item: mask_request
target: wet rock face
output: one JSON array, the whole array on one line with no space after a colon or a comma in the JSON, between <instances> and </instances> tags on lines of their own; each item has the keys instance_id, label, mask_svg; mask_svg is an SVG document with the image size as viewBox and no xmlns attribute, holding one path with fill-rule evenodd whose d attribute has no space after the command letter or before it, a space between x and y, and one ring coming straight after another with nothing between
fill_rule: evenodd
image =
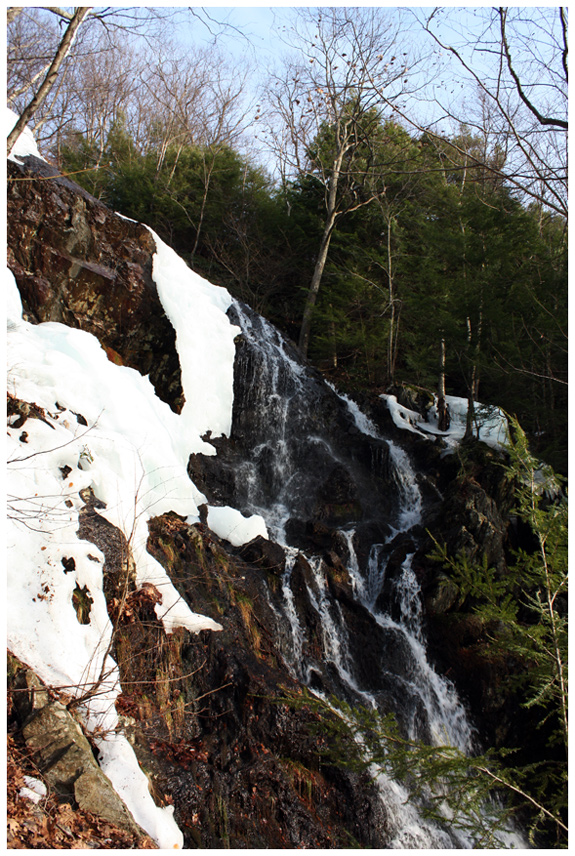
<instances>
[{"instance_id":1,"label":"wet rock face","mask_svg":"<svg viewBox=\"0 0 575 856\"><path fill-rule=\"evenodd\" d=\"M373 785L365 778L339 770L320 759L323 740L319 715L305 704L300 687L284 664L274 604L279 596L283 550L260 539L235 551L200 524L191 526L169 513L150 522L149 551L165 566L181 594L194 610L214 616L223 625L223 632L192 635L180 630L166 638L158 622L146 613L133 613L128 621L119 620L117 638L124 691L118 706L127 714L126 725L134 741L136 754L160 793L173 802L177 822L184 833L186 848L326 848L354 846L385 847L385 814ZM303 557L299 558L293 588L304 612L311 618L313 611L305 603L305 578L311 571Z\"/></svg>"},{"instance_id":2,"label":"wet rock face","mask_svg":"<svg viewBox=\"0 0 575 856\"><path fill-rule=\"evenodd\" d=\"M21 295L26 318L33 322L56 321L90 332L98 338L112 361L129 366L150 377L158 396L179 413L183 404L179 361L175 347L175 333L162 308L152 277L152 259L155 248L154 238L146 227L120 217L67 179L59 177L56 169L30 156L23 167L8 160L8 263L15 276Z\"/></svg>"},{"instance_id":3,"label":"wet rock face","mask_svg":"<svg viewBox=\"0 0 575 856\"><path fill-rule=\"evenodd\" d=\"M480 562L484 556L489 565L493 565L502 571L506 568L504 547L506 527L495 500L487 494L480 485L467 482L457 492L453 491L447 499L439 522L452 555L464 554L473 562Z\"/></svg>"},{"instance_id":4,"label":"wet rock face","mask_svg":"<svg viewBox=\"0 0 575 856\"><path fill-rule=\"evenodd\" d=\"M486 744L512 746L516 740L517 726L521 719L521 701L513 687L514 660L511 654L495 651L492 644L493 626L475 616L473 599L462 600L459 589L450 578L450 570L423 557L424 573L423 588L430 655L456 684L460 693L474 714L479 734ZM513 561L507 515L513 503L512 487L505 477L501 456L481 443L475 443L461 450L463 464L450 482L445 485L442 507L430 527L435 542L446 545L450 557L465 556L470 563L480 567L484 560L501 574L506 574L508 561ZM430 541L427 546L427 556L434 548Z\"/></svg>"},{"instance_id":5,"label":"wet rock face","mask_svg":"<svg viewBox=\"0 0 575 856\"><path fill-rule=\"evenodd\" d=\"M234 400L231 437L210 440L217 449L217 456L192 455L189 464L190 476L212 504L229 504L249 514L262 509L275 509L286 524L285 532L291 545L314 552L337 548L337 529L363 521L377 521L379 526L391 516L398 502L396 487L392 478L388 444L359 432L347 406L318 373L302 362L294 347L272 326L246 306L235 303L228 312L231 322L242 328L242 335L237 338L234 371Z\"/></svg>"}]
</instances>

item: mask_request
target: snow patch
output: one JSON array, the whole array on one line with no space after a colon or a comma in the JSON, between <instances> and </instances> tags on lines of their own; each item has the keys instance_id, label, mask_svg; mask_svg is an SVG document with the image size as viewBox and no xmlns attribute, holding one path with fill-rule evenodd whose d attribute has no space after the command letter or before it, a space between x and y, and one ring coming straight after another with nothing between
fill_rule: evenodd
<instances>
[{"instance_id":1,"label":"snow patch","mask_svg":"<svg viewBox=\"0 0 575 856\"><path fill-rule=\"evenodd\" d=\"M24 776L25 786L19 789L19 797L28 799L37 804L45 797L47 796L47 790L46 786L43 782L36 778L28 776Z\"/></svg>"},{"instance_id":2,"label":"snow patch","mask_svg":"<svg viewBox=\"0 0 575 856\"><path fill-rule=\"evenodd\" d=\"M194 524L206 499L189 478L187 469L190 453L217 454L208 437L231 433L235 338L240 331L226 317L231 295L192 272L177 255L154 234L153 276L161 303L175 330L185 403L179 415L157 397L149 380L133 369L110 362L98 340L89 333L52 322L33 325L23 319L21 298L12 272L7 271L7 321L8 393L24 404L9 418L7 443L9 520L7 529L8 647L50 687L84 700L77 706L85 727L98 743L102 767L138 823L163 848L182 848L184 839L173 817L173 809L156 807L130 744L121 733L115 702L120 691L118 667L109 654L113 629L109 619L103 588L104 555L93 543L78 538L79 516L89 493L106 505L97 511L124 534L134 558L137 587L151 582L162 597L155 609L168 634L180 626L192 632L223 629L211 618L191 612L162 567L147 551L148 519L172 510ZM261 517L244 518L238 510L210 509L210 520L218 534L237 545L268 532ZM40 155L31 131L26 129L12 150L12 159ZM18 116L9 110L9 123L12 128Z\"/></svg>"},{"instance_id":3,"label":"snow patch","mask_svg":"<svg viewBox=\"0 0 575 856\"><path fill-rule=\"evenodd\" d=\"M142 828L163 848L183 847L183 837L169 809L155 806L132 749L120 733L115 702L120 689L117 665L108 654L112 633L103 590L103 555L94 544L76 537L86 490L106 504L98 512L126 535L135 561L137 586L152 582L163 598L155 608L168 633L181 626L195 633L205 629L222 630L220 623L192 611L178 593L163 568L147 551L148 519L172 510L192 523L199 521L198 507L207 500L188 477L187 468L190 453L216 454L214 446L201 437L230 432L233 400L234 339L239 330L231 325L225 313L231 302L229 294L193 273L156 235L157 250L152 266L161 302L176 331L176 344L181 365L185 404L179 416L157 397L149 379L133 369L110 362L97 339L89 333L52 322L33 325L22 319L22 305L13 274L8 270L8 391L17 399L35 405L41 418L28 418L21 426L14 414L8 427L8 490L10 507L8 533L8 645L15 655L28 664L46 684L78 696L97 687L98 691L79 707L87 730L98 736L102 767ZM244 518L237 510L227 509L223 516L212 515L219 532L235 545L267 532L262 518ZM39 155L28 131L13 150L13 156Z\"/></svg>"},{"instance_id":4,"label":"snow patch","mask_svg":"<svg viewBox=\"0 0 575 856\"><path fill-rule=\"evenodd\" d=\"M409 409L399 404L395 395L382 394L381 398L386 401L389 410L393 421L396 426L400 428L422 436L426 436L424 432L420 430L417 426L423 424L423 417L417 412Z\"/></svg>"},{"instance_id":5,"label":"snow patch","mask_svg":"<svg viewBox=\"0 0 575 856\"><path fill-rule=\"evenodd\" d=\"M400 428L430 439L430 436L440 436L450 448L455 448L465 436L468 404L467 398L447 395L445 399L449 409L450 425L448 431L441 431L438 426L439 418L437 407L437 397L434 398L434 403L424 416L401 405L394 395L382 394L381 398L385 400L395 425ZM506 448L509 443L509 424L505 414L499 407L474 402L474 436L492 448L499 450Z\"/></svg>"},{"instance_id":6,"label":"snow patch","mask_svg":"<svg viewBox=\"0 0 575 856\"><path fill-rule=\"evenodd\" d=\"M180 597L160 564L146 551L148 518L170 510L192 518L205 498L190 481L186 471L189 449L205 447L199 436L188 436L187 443L178 435L178 416L156 397L149 380L132 369L112 364L93 335L55 323L32 325L18 317L19 301L13 276L7 276L12 323L8 338L8 391L17 398L44 408L46 418L28 418L22 426L16 428L17 416L11 417L7 437L9 517L7 534L8 626L8 647L49 685L78 696L98 686L99 692L85 702L81 710L88 731L110 734L105 749L115 757L121 752L114 742L118 721L114 703L120 689L117 666L107 654L112 632L103 591L103 555L93 543L77 538L83 491L90 489L107 505L98 512L125 533L130 543L136 564L137 584L152 582L163 597L156 610L168 633L180 625L195 633L203 629L222 629L213 619L193 613ZM139 802L137 822L162 846L181 846L181 835L168 811L156 807L148 794L146 804ZM119 792L118 770L128 770L125 754L133 752L127 743L121 750L122 764L110 764L109 776ZM72 600L80 595L87 607L81 624ZM121 795L136 815L127 793L131 788L125 783ZM134 756L130 781L135 788L137 763Z\"/></svg>"},{"instance_id":7,"label":"snow patch","mask_svg":"<svg viewBox=\"0 0 575 856\"><path fill-rule=\"evenodd\" d=\"M267 528L264 519L259 515L255 514L245 518L238 510L227 506L221 507L208 506L207 524L212 531L221 538L228 541L234 546L242 546L258 536L268 538Z\"/></svg>"},{"instance_id":8,"label":"snow patch","mask_svg":"<svg viewBox=\"0 0 575 856\"><path fill-rule=\"evenodd\" d=\"M9 159L18 163L20 159L24 158L31 155L41 160L45 160L40 154L32 132L30 128L26 127L20 135L10 152ZM6 108L6 115L7 135L13 129L20 116L9 108Z\"/></svg>"},{"instance_id":9,"label":"snow patch","mask_svg":"<svg viewBox=\"0 0 575 856\"><path fill-rule=\"evenodd\" d=\"M173 817L173 806L161 807L156 806L150 794L148 779L140 768L131 746L123 735L115 734L110 737L98 740L97 744L100 755L100 767L112 782L116 791L123 800L137 823L147 832L162 849L183 849L183 836Z\"/></svg>"},{"instance_id":10,"label":"snow patch","mask_svg":"<svg viewBox=\"0 0 575 856\"><path fill-rule=\"evenodd\" d=\"M180 360L183 387L186 401L181 416L183 437L190 432L201 438L208 430L214 435L231 434L233 395L233 371L235 356L234 338L242 331L231 324L226 314L232 300L226 289L211 284L189 268L181 258L150 229L156 243L156 250L153 261L153 276L163 308L176 332L176 346Z\"/></svg>"}]
</instances>

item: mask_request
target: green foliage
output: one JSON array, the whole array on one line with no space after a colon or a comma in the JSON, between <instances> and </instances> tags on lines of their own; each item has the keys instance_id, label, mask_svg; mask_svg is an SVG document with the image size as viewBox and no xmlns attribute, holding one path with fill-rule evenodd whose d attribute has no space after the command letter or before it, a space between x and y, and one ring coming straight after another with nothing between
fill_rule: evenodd
<instances>
[{"instance_id":1,"label":"green foliage","mask_svg":"<svg viewBox=\"0 0 575 856\"><path fill-rule=\"evenodd\" d=\"M561 482L550 467L537 460L530 451L525 433L516 420L511 420L513 441L510 447L510 462L506 469L507 478L513 484L516 507L513 512L529 528L533 541L530 549L520 548L504 574L485 565L475 566L463 556L451 558L444 547L436 546L435 558L443 563L449 574L449 583L458 585L461 607L465 602L490 630L490 652L512 659L517 666L513 682L523 708L536 712L535 727L541 730L546 749L544 760L512 770L532 807L539 806L538 812L531 812L530 829L533 836L540 828L548 835L556 834L558 843L565 845L567 798L568 684L567 665L568 653L567 604L568 555L567 551L568 509Z\"/></svg>"},{"instance_id":2,"label":"green foliage","mask_svg":"<svg viewBox=\"0 0 575 856\"><path fill-rule=\"evenodd\" d=\"M301 206L291 216L264 171L226 145L203 146L173 142L163 146L161 129L150 132L147 147L137 147L120 121L112 129L101 153L79 136L70 135L69 144L61 150L62 171L73 173L77 181L111 207L150 226L199 272L214 282L226 286L232 293L285 328L291 316L297 324L297 314L293 308L295 291L292 283L299 279L307 252L308 224L299 214Z\"/></svg>"},{"instance_id":3,"label":"green foliage","mask_svg":"<svg viewBox=\"0 0 575 856\"><path fill-rule=\"evenodd\" d=\"M504 575L489 567L471 565L463 556L455 559L447 555L445 548L437 546L435 555L449 570L450 581L458 585L461 602L471 602L474 612L485 622L497 628L492 635L492 647L516 658L523 667L519 680L522 688L525 708L537 707L541 709L541 723L551 722L550 742L567 750L567 651L568 507L560 480L549 466L544 465L531 454L525 433L516 420L512 420L513 441L510 447L511 462L506 468L507 478L513 483L516 505L514 512L528 527L534 538L534 550L520 549Z\"/></svg>"},{"instance_id":4,"label":"green foliage","mask_svg":"<svg viewBox=\"0 0 575 856\"><path fill-rule=\"evenodd\" d=\"M413 136L395 122L369 109L356 122L357 143L345 158L339 183L338 215L314 315L309 356L346 392L366 395L404 381L434 389L437 384L441 339L446 341L446 392L496 404L517 416L536 444L536 451L560 472L566 471L567 403L567 242L563 220L536 207L522 205L499 179L474 165L473 157L482 143L463 128L457 140L463 153L458 156L441 140ZM102 150L72 132L61 152L61 166L92 193L126 215L147 223L200 273L228 289L296 339L325 221L325 194L335 143L335 128L325 123L309 150L309 172L278 190L262 170L228 146L201 146L172 140L160 126L149 129L144 146L131 139L121 118L112 128ZM493 152L494 166L503 155Z\"/></svg>"},{"instance_id":5,"label":"green foliage","mask_svg":"<svg viewBox=\"0 0 575 856\"><path fill-rule=\"evenodd\" d=\"M359 773L367 772L375 779L383 775L399 781L406 787L410 800L416 804L422 817L469 834L477 847L505 847L505 836L509 829L510 820L519 808L508 801L504 808L497 796L508 796L508 790L516 787L515 781L503 768L503 759L507 752L492 750L469 759L459 748L448 746L430 746L403 735L393 714L382 715L377 709L353 706L334 697L326 701L310 697L305 702L321 715L321 733L327 736L323 753L330 762L343 765Z\"/></svg>"},{"instance_id":6,"label":"green foliage","mask_svg":"<svg viewBox=\"0 0 575 856\"><path fill-rule=\"evenodd\" d=\"M537 450L561 471L566 469L566 269L566 241L561 222L537 209L523 206L499 180L494 180L486 170L474 167L472 157L480 143L464 131L457 142L470 153L457 161L447 147L424 136L417 141L391 122L385 122L377 139L381 159L371 161L362 177L354 172L353 194L356 202L379 190L378 200L339 219L316 311L311 354L350 392L368 391L405 380L433 388L437 385L441 338L446 342L446 391L495 403L514 413L537 440ZM299 199L319 212L323 203L323 184L309 180ZM495 162L502 154L493 152Z\"/></svg>"}]
</instances>

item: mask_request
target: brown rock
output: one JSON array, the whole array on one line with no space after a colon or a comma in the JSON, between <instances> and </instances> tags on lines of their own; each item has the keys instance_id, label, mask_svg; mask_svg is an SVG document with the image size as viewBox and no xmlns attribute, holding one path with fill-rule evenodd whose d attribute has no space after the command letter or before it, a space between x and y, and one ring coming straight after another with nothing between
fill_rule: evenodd
<instances>
[{"instance_id":1,"label":"brown rock","mask_svg":"<svg viewBox=\"0 0 575 856\"><path fill-rule=\"evenodd\" d=\"M8 264L13 272L21 294L26 317L33 322L56 321L93 333L114 360L149 376L158 396L178 413L183 405L180 366L175 344L175 332L162 307L152 276L152 265L155 243L151 233L144 225L122 218L76 185L59 175L56 169L34 158L28 158L25 167L8 161Z\"/></svg>"}]
</instances>

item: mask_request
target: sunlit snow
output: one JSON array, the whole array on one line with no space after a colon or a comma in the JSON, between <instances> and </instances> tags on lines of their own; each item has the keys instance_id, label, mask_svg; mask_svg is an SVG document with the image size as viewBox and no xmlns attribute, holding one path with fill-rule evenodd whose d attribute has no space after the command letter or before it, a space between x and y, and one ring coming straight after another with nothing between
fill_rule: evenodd
<instances>
[{"instance_id":1,"label":"sunlit snow","mask_svg":"<svg viewBox=\"0 0 575 856\"><path fill-rule=\"evenodd\" d=\"M21 787L19 791L19 796L30 800L35 803L38 803L47 796L47 790L46 786L43 782L36 778L28 776L23 776L25 786Z\"/></svg>"},{"instance_id":2,"label":"sunlit snow","mask_svg":"<svg viewBox=\"0 0 575 856\"><path fill-rule=\"evenodd\" d=\"M437 399L424 417L418 412L409 409L398 403L396 395L383 394L381 398L385 400L395 425L400 428L424 437L439 436L444 440L448 447L454 447L464 438L466 427L468 402L466 398L448 395L444 398L449 409L450 423L448 431L441 431L438 426ZM474 402L474 414L473 429L475 437L495 449L503 449L509 444L509 427L507 417L499 407L483 405L479 402Z\"/></svg>"},{"instance_id":3,"label":"sunlit snow","mask_svg":"<svg viewBox=\"0 0 575 856\"><path fill-rule=\"evenodd\" d=\"M32 132L27 126L19 136L10 153L9 158L16 161L19 159L32 155L43 160L38 150L37 145ZM6 107L6 122L7 134L13 129L19 117L15 112Z\"/></svg>"},{"instance_id":4,"label":"sunlit snow","mask_svg":"<svg viewBox=\"0 0 575 856\"><path fill-rule=\"evenodd\" d=\"M126 535L136 565L136 584L152 583L163 597L155 611L169 633L179 626L193 632L222 629L211 617L194 614L178 594L161 565L147 552L148 520L170 510L192 522L199 522L198 507L207 500L188 477L187 468L190 453L216 454L208 438L230 433L233 398L234 340L239 331L225 316L231 300L227 290L212 285L190 270L179 257L154 234L157 248L153 261L153 275L164 310L175 329L185 403L179 416L157 397L149 380L133 369L110 362L95 336L59 323L31 324L23 320L21 301L13 275L7 271L8 393L44 411L44 418L29 418L17 428L18 414L9 419L7 444L8 464L8 647L49 685L73 696L98 685L98 693L81 707L86 729L96 733L101 765L137 821L161 848L183 847L183 837L169 809L155 806L130 744L119 731L115 702L119 689L117 665L109 655L112 630L103 591L103 555L94 544L78 538L79 514L89 490L105 504L98 512ZM235 509L209 509L215 532L235 545L267 533L262 517L245 518ZM32 134L28 129L13 148L12 157L39 156ZM88 624L79 622L72 600L74 591L84 591L90 606Z\"/></svg>"},{"instance_id":5,"label":"sunlit snow","mask_svg":"<svg viewBox=\"0 0 575 856\"><path fill-rule=\"evenodd\" d=\"M189 268L181 258L151 230L157 245L153 263L153 275L163 307L176 332L176 345L180 359L183 386L186 400L180 420L181 427L177 430L182 442L186 442L188 432L199 437L209 431L214 435L230 434L233 398L233 369L235 354L234 338L242 331L230 323L225 313L231 304L231 297L226 289L211 284ZM206 445L198 451L214 454L214 448ZM186 448L187 455L194 449Z\"/></svg>"},{"instance_id":6,"label":"sunlit snow","mask_svg":"<svg viewBox=\"0 0 575 856\"><path fill-rule=\"evenodd\" d=\"M234 546L240 546L244 544L258 536L269 538L265 522L261 516L255 515L245 518L238 510L228 507L217 507L209 506L207 521L209 528L220 537L228 541Z\"/></svg>"}]
</instances>

